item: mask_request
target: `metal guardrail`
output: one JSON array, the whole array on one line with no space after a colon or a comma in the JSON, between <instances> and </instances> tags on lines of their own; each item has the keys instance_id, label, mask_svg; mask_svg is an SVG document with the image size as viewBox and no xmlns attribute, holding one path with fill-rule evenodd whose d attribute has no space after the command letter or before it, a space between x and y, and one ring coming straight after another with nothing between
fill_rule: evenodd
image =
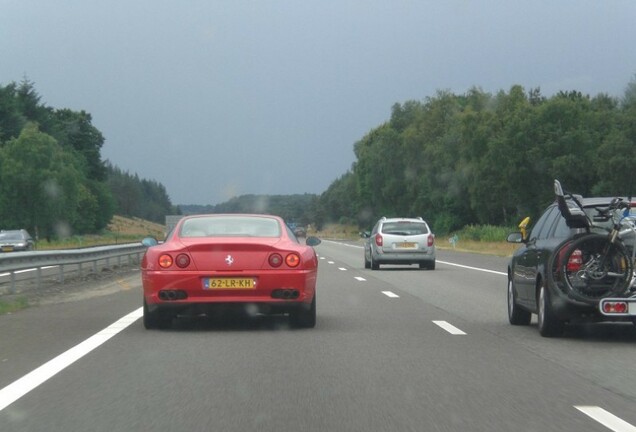
<instances>
[{"instance_id":1,"label":"metal guardrail","mask_svg":"<svg viewBox=\"0 0 636 432\"><path fill-rule=\"evenodd\" d=\"M16 272L24 270L35 269L35 276L38 288L40 287L42 275L42 269L52 267L59 267L59 282L63 284L65 266L78 266L81 275L82 265L88 263L92 264L92 269L96 274L98 261L104 262L103 268L108 268L112 265L122 266L122 259L127 259L127 264L140 263L141 258L147 247L139 243L132 243L119 245L95 247L82 249L49 251L17 252L4 253L0 254L0 274L10 274L10 280L9 294L15 294Z\"/></svg>"}]
</instances>

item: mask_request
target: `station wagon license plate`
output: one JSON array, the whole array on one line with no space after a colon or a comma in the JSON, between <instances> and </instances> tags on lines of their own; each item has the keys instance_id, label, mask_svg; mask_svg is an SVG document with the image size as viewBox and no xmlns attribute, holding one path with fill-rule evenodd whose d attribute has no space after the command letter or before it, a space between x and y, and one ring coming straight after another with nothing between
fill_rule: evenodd
<instances>
[{"instance_id":1,"label":"station wagon license plate","mask_svg":"<svg viewBox=\"0 0 636 432\"><path fill-rule=\"evenodd\" d=\"M403 242L399 243L396 243L396 248L399 249L413 249L417 248L417 243L413 242Z\"/></svg>"},{"instance_id":2,"label":"station wagon license plate","mask_svg":"<svg viewBox=\"0 0 636 432\"><path fill-rule=\"evenodd\" d=\"M203 278L203 289L255 289L255 278Z\"/></svg>"}]
</instances>

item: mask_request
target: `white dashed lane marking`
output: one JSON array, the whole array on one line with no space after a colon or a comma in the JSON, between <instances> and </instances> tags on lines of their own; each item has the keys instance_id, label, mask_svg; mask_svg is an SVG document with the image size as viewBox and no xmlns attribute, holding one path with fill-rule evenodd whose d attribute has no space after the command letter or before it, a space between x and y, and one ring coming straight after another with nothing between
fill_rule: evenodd
<instances>
[{"instance_id":1,"label":"white dashed lane marking","mask_svg":"<svg viewBox=\"0 0 636 432\"><path fill-rule=\"evenodd\" d=\"M636 432L636 427L628 423L616 416L597 406L573 406L575 408L609 429L615 432Z\"/></svg>"},{"instance_id":2,"label":"white dashed lane marking","mask_svg":"<svg viewBox=\"0 0 636 432\"><path fill-rule=\"evenodd\" d=\"M456 327L445 321L433 321L433 323L437 325L451 334L456 335L466 335L466 333Z\"/></svg>"},{"instance_id":3,"label":"white dashed lane marking","mask_svg":"<svg viewBox=\"0 0 636 432\"><path fill-rule=\"evenodd\" d=\"M382 293L388 297L393 298L399 298L399 295L396 294L390 291L382 291Z\"/></svg>"}]
</instances>

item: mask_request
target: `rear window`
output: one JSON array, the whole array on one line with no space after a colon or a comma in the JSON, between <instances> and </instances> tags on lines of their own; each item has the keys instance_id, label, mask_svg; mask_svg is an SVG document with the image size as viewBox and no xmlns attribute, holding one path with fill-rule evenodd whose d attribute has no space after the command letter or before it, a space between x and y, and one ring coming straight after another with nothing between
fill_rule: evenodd
<instances>
[{"instance_id":1,"label":"rear window","mask_svg":"<svg viewBox=\"0 0 636 432\"><path fill-rule=\"evenodd\" d=\"M19 232L7 232L3 233L0 233L0 239L5 240L22 240L23 238L22 234Z\"/></svg>"},{"instance_id":2,"label":"rear window","mask_svg":"<svg viewBox=\"0 0 636 432\"><path fill-rule=\"evenodd\" d=\"M417 235L428 234L429 232L428 228L426 224L421 222L416 222L405 221L401 222L389 222L384 224L382 228L382 233L386 234L401 235Z\"/></svg>"},{"instance_id":3,"label":"rear window","mask_svg":"<svg viewBox=\"0 0 636 432\"><path fill-rule=\"evenodd\" d=\"M179 233L180 237L281 237L281 232L280 224L276 219L263 217L249 217L233 216L231 217L200 217L184 220Z\"/></svg>"}]
</instances>

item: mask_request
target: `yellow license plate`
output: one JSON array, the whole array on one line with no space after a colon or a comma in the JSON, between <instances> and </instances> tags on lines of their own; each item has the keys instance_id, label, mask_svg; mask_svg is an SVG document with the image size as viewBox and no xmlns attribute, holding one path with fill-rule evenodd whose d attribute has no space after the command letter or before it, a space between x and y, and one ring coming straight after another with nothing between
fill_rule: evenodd
<instances>
[{"instance_id":1,"label":"yellow license plate","mask_svg":"<svg viewBox=\"0 0 636 432\"><path fill-rule=\"evenodd\" d=\"M397 248L402 249L412 249L417 247L417 244L413 242L404 242L400 243L397 243Z\"/></svg>"},{"instance_id":2,"label":"yellow license plate","mask_svg":"<svg viewBox=\"0 0 636 432\"><path fill-rule=\"evenodd\" d=\"M13 246L3 246L2 249L3 252L9 252L13 251Z\"/></svg>"},{"instance_id":3,"label":"yellow license plate","mask_svg":"<svg viewBox=\"0 0 636 432\"><path fill-rule=\"evenodd\" d=\"M255 280L252 278L205 278L203 282L204 284L204 289L251 289L255 288Z\"/></svg>"}]
</instances>

